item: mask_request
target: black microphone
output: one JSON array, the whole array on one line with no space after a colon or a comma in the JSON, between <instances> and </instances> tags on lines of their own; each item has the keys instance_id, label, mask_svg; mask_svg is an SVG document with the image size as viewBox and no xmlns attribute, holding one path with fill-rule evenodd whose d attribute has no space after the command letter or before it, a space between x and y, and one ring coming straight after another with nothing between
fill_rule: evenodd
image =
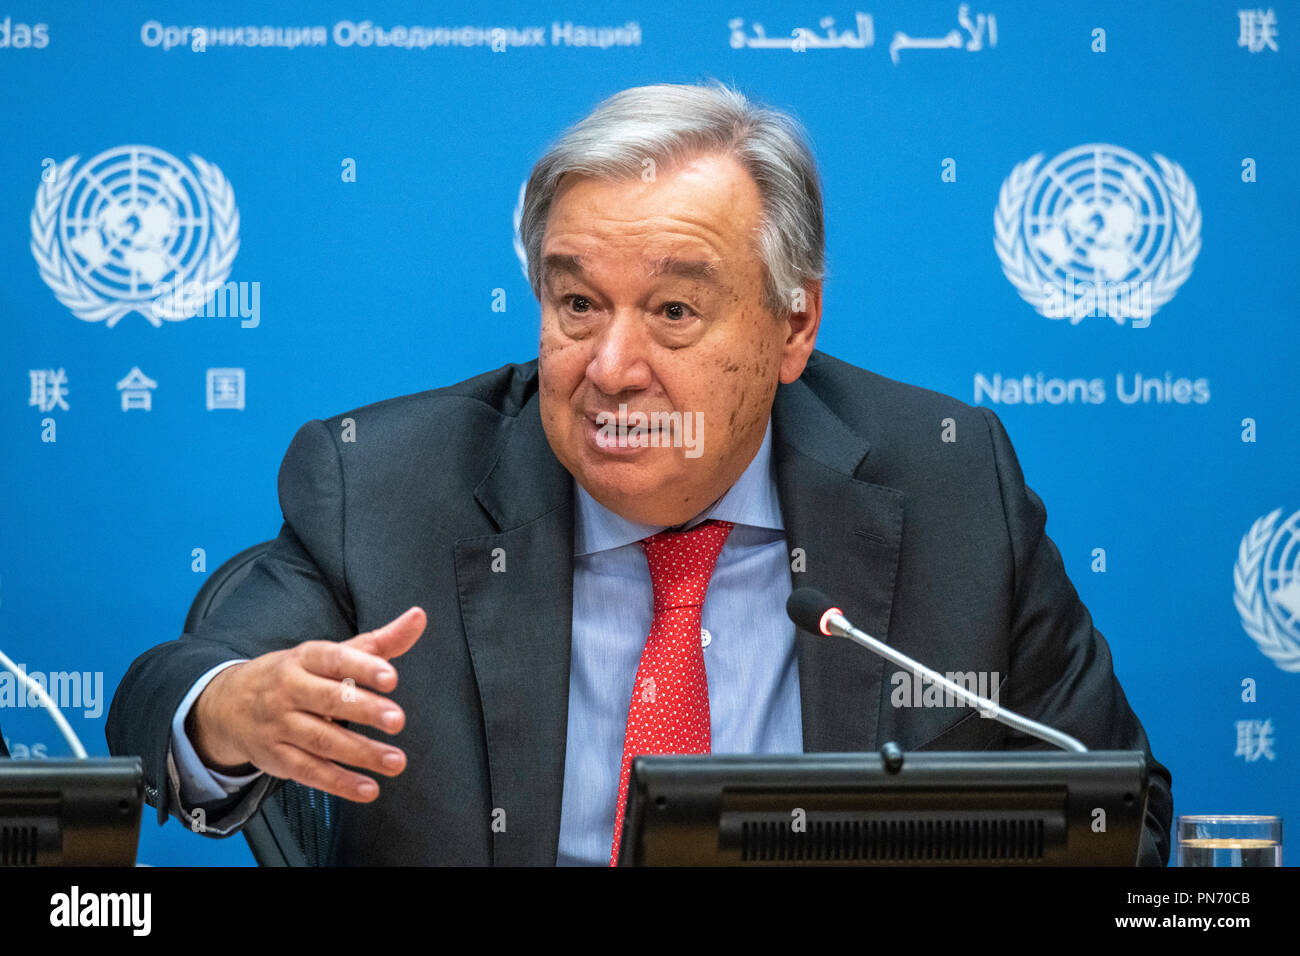
<instances>
[{"instance_id":1,"label":"black microphone","mask_svg":"<svg viewBox=\"0 0 1300 956\"><path fill-rule=\"evenodd\" d=\"M827 615L832 611L842 615L841 609L834 607L831 599L819 590L808 587L800 587L791 593L786 606L787 614L796 625L809 632L832 636L832 632L827 627Z\"/></svg>"},{"instance_id":2,"label":"black microphone","mask_svg":"<svg viewBox=\"0 0 1300 956\"><path fill-rule=\"evenodd\" d=\"M825 594L813 588L802 587L793 591L787 602L787 614L796 625L807 632L846 637L915 675L939 685L965 702L979 708L982 716L989 716L1021 732L1073 752L1087 752L1086 746L1072 736L1001 707L996 702L975 693L853 626Z\"/></svg>"}]
</instances>

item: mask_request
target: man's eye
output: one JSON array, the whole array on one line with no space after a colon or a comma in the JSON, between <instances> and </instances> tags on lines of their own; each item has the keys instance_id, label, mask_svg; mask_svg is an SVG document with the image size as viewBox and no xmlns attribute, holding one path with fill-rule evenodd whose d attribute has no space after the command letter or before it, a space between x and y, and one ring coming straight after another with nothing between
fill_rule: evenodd
<instances>
[{"instance_id":1,"label":"man's eye","mask_svg":"<svg viewBox=\"0 0 1300 956\"><path fill-rule=\"evenodd\" d=\"M688 306L680 302L670 302L665 304L664 311L666 317L674 321L680 321L694 314L693 310Z\"/></svg>"},{"instance_id":2,"label":"man's eye","mask_svg":"<svg viewBox=\"0 0 1300 956\"><path fill-rule=\"evenodd\" d=\"M568 302L572 311L582 314L588 311L591 304L589 299L580 295L572 294L564 297L564 301Z\"/></svg>"}]
</instances>

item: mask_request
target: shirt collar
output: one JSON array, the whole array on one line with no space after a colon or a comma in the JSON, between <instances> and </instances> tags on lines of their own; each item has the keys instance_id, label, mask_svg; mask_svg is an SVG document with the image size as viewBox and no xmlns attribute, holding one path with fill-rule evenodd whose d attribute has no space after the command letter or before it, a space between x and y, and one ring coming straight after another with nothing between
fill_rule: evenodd
<instances>
[{"instance_id":1,"label":"shirt collar","mask_svg":"<svg viewBox=\"0 0 1300 956\"><path fill-rule=\"evenodd\" d=\"M739 478L721 498L683 526L691 527L705 520L712 519L776 530L784 530L771 456L771 423L770 418L763 440L757 453ZM664 530L663 526L646 525L630 521L605 508L575 481L576 515L574 541L574 556L580 556L612 549L636 542Z\"/></svg>"}]
</instances>

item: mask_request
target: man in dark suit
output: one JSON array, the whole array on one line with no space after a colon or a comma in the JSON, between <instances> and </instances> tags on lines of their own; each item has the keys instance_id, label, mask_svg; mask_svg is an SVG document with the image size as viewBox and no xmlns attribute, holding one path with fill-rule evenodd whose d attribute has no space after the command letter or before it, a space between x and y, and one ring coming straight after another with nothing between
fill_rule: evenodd
<instances>
[{"instance_id":1,"label":"man in dark suit","mask_svg":"<svg viewBox=\"0 0 1300 956\"><path fill-rule=\"evenodd\" d=\"M815 351L823 277L821 192L810 152L789 117L759 109L726 87L655 86L623 91L563 136L532 172L521 230L543 315L538 359L431 392L394 399L302 427L280 469L281 535L238 588L195 632L142 654L115 694L106 731L112 752L141 754L162 821L169 811L217 836L233 833L283 777L340 795L333 860L340 863L607 863L630 756L666 739L669 752L868 751L891 739L906 749L973 750L1043 746L969 709L900 702L885 662L852 643L797 631L778 611L792 585L812 585L837 598L850 620L937 670L989 675L1000 703L1100 748L1151 751L1113 673L1109 651L1069 581L1001 423L990 411L880 377ZM1153 760L1141 862L1166 861L1172 809L1169 773Z\"/></svg>"}]
</instances>

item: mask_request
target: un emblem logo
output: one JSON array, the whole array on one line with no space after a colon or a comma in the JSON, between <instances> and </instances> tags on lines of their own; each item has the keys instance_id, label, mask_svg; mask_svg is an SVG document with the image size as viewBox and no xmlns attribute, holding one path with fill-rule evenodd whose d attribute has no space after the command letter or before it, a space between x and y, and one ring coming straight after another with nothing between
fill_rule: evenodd
<instances>
[{"instance_id":1,"label":"un emblem logo","mask_svg":"<svg viewBox=\"0 0 1300 956\"><path fill-rule=\"evenodd\" d=\"M1153 154L1158 172L1137 155L1116 145L1090 144L1073 148L1044 163L1041 152L1016 166L1001 187L995 215L995 248L1006 276L1023 299L1048 318L1068 318L1073 326L1087 316L1106 315L1120 325L1132 318L1134 328L1146 327L1155 311L1169 301L1189 275L1200 248L1201 219L1194 186L1181 167L1158 154Z\"/></svg>"},{"instance_id":2,"label":"un emblem logo","mask_svg":"<svg viewBox=\"0 0 1300 956\"><path fill-rule=\"evenodd\" d=\"M31 215L31 248L42 278L60 301L80 319L114 326L125 315L136 310L156 327L195 315L228 277L238 246L239 217L232 188L218 167L190 154L192 168L160 149L137 145L114 148L99 154L74 171L79 155L46 169Z\"/></svg>"},{"instance_id":3,"label":"un emblem logo","mask_svg":"<svg viewBox=\"0 0 1300 956\"><path fill-rule=\"evenodd\" d=\"M1300 511L1278 525L1283 509L1278 509L1256 521L1241 541L1237 560L1234 566L1234 602L1246 631L1264 653L1284 671L1300 672Z\"/></svg>"}]
</instances>

